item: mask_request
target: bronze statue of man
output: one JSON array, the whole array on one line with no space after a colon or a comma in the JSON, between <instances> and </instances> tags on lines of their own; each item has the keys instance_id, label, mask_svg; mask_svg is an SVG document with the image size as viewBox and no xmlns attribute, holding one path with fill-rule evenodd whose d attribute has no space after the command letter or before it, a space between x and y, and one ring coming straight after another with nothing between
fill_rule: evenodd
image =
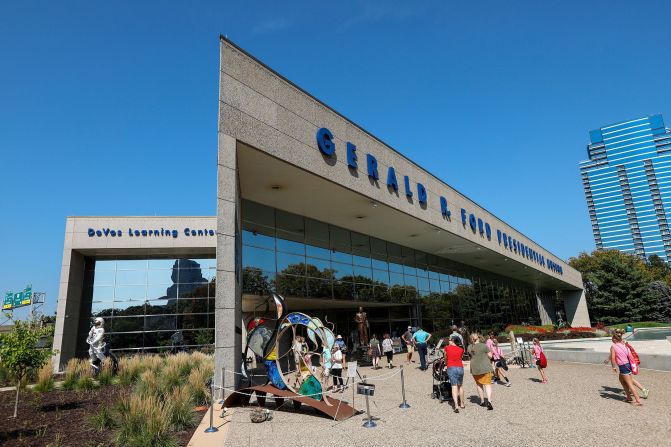
<instances>
[{"instance_id":1,"label":"bronze statue of man","mask_svg":"<svg viewBox=\"0 0 671 447\"><path fill-rule=\"evenodd\" d=\"M367 317L366 312L364 312L362 307L359 307L359 311L355 315L354 319L357 324L358 328L358 333L359 337L360 345L365 346L369 345L369 340L367 322Z\"/></svg>"}]
</instances>

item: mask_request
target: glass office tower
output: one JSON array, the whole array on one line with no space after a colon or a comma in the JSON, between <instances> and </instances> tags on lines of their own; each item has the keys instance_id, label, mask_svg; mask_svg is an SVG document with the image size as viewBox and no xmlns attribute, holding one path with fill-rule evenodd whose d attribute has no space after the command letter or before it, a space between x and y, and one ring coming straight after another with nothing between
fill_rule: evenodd
<instances>
[{"instance_id":1,"label":"glass office tower","mask_svg":"<svg viewBox=\"0 0 671 447\"><path fill-rule=\"evenodd\" d=\"M671 260L671 236L666 211L671 209L671 130L666 128L660 114L601 127L590 132L590 143L587 147L589 159L580 163L580 170L597 249L616 249L646 258L652 255L656 255L667 261Z\"/></svg>"}]
</instances>

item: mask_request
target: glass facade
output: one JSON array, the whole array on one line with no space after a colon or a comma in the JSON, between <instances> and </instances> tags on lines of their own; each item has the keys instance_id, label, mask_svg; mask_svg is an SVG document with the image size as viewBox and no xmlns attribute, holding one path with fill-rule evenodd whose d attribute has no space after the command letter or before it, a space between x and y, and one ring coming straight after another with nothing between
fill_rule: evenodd
<instances>
[{"instance_id":1,"label":"glass facade","mask_svg":"<svg viewBox=\"0 0 671 447\"><path fill-rule=\"evenodd\" d=\"M407 321L410 317L430 330L441 330L452 324L460 324L462 320L472 329L501 328L510 323L539 323L536 293L533 286L386 241L249 201L242 201L242 253L243 295L264 295L273 290L287 297L327 300L341 300L344 307L354 308L360 304L375 313L376 306L366 307L366 303L385 303L390 310L388 318ZM354 315L348 309L346 315Z\"/></svg>"},{"instance_id":2,"label":"glass facade","mask_svg":"<svg viewBox=\"0 0 671 447\"><path fill-rule=\"evenodd\" d=\"M590 143L587 148L589 159L580 163L580 170L597 249L616 249L646 258L654 254L667 261L671 260L671 236L665 211L671 208L671 131L666 129L661 114L601 127L590 132Z\"/></svg>"},{"instance_id":3,"label":"glass facade","mask_svg":"<svg viewBox=\"0 0 671 447\"><path fill-rule=\"evenodd\" d=\"M78 350L81 355L88 350L85 340L91 325L91 318L101 317L105 319L106 338L113 350L135 350L148 351L166 349L176 346L186 348L208 345L214 342L214 308L216 265L216 259L136 259L96 260L88 258L86 262L81 318L79 323Z\"/></svg>"}]
</instances>

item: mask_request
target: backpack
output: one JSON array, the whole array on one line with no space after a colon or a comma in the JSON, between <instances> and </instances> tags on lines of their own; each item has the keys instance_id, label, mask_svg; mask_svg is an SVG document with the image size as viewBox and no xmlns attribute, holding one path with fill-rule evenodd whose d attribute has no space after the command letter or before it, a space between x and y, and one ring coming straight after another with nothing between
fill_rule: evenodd
<instances>
[{"instance_id":1,"label":"backpack","mask_svg":"<svg viewBox=\"0 0 671 447\"><path fill-rule=\"evenodd\" d=\"M637 353L633 347L633 346L628 343L626 343L626 345L628 348L634 361L634 362L637 366L641 364L640 359Z\"/></svg>"},{"instance_id":2,"label":"backpack","mask_svg":"<svg viewBox=\"0 0 671 447\"><path fill-rule=\"evenodd\" d=\"M541 351L539 359L540 364L538 365L542 368L547 368L547 359L544 353L544 351Z\"/></svg>"}]
</instances>

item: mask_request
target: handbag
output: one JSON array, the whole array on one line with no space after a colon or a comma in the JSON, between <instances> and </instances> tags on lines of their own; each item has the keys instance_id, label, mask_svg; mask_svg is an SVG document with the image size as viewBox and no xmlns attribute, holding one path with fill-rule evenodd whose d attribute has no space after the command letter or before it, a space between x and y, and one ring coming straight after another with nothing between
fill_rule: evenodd
<instances>
[{"instance_id":1,"label":"handbag","mask_svg":"<svg viewBox=\"0 0 671 447\"><path fill-rule=\"evenodd\" d=\"M500 363L500 367L502 368L506 371L508 371L508 366L506 361L505 358L501 357L499 361Z\"/></svg>"},{"instance_id":2,"label":"handbag","mask_svg":"<svg viewBox=\"0 0 671 447\"><path fill-rule=\"evenodd\" d=\"M541 351L539 359L539 366L542 368L546 368L547 366L547 359L544 353L544 351Z\"/></svg>"}]
</instances>

